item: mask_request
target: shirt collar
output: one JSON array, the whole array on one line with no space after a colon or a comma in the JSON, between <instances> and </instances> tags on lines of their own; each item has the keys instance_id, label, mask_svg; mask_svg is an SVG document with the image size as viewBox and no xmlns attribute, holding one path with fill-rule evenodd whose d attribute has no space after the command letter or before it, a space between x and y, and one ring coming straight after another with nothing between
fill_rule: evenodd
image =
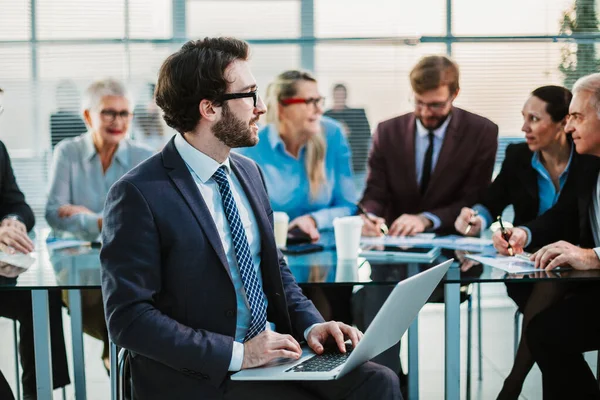
<instances>
[{"instance_id":1,"label":"shirt collar","mask_svg":"<svg viewBox=\"0 0 600 400\"><path fill-rule=\"evenodd\" d=\"M267 127L268 139L272 149L275 150L278 146L282 146L284 150L285 148L284 144L283 142L275 125L276 124L268 124Z\"/></svg>"},{"instance_id":2,"label":"shirt collar","mask_svg":"<svg viewBox=\"0 0 600 400\"><path fill-rule=\"evenodd\" d=\"M449 115L441 126L434 130L433 131L435 137L439 139L443 139L448 126L453 115ZM424 127L421 122L417 117L416 120L416 132L419 137L427 137L429 130Z\"/></svg>"},{"instance_id":3,"label":"shirt collar","mask_svg":"<svg viewBox=\"0 0 600 400\"><path fill-rule=\"evenodd\" d=\"M540 171L546 171L546 170L541 161L539 155L539 151L533 154L531 162L531 165L535 170ZM567 165L563 171L559 176L559 180L568 173L572 160L575 149L574 143L570 143L570 154L569 159Z\"/></svg>"},{"instance_id":4,"label":"shirt collar","mask_svg":"<svg viewBox=\"0 0 600 400\"><path fill-rule=\"evenodd\" d=\"M181 134L176 134L174 141L175 146L180 155L189 168L194 172L204 185L211 178L220 166L225 166L225 172L229 174L231 170L229 156L222 164L195 148L185 140Z\"/></svg>"},{"instance_id":5,"label":"shirt collar","mask_svg":"<svg viewBox=\"0 0 600 400\"><path fill-rule=\"evenodd\" d=\"M123 166L127 168L130 164L129 152L128 150L129 146L128 139L124 138L119 143L116 151L113 158ZM89 131L82 135L84 144L85 154L85 160L91 161L98 153L93 141L92 133Z\"/></svg>"}]
</instances>

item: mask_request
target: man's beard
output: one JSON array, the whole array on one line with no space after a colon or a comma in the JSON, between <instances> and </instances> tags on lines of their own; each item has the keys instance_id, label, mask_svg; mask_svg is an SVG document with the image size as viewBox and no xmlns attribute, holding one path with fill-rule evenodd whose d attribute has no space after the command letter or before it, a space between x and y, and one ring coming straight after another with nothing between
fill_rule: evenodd
<instances>
[{"instance_id":1,"label":"man's beard","mask_svg":"<svg viewBox=\"0 0 600 400\"><path fill-rule=\"evenodd\" d=\"M421 122L421 123L426 129L431 130L435 130L442 126L449 116L451 114L448 114L444 116L436 116L428 121L424 119L424 118L420 116L418 117Z\"/></svg>"},{"instance_id":2,"label":"man's beard","mask_svg":"<svg viewBox=\"0 0 600 400\"><path fill-rule=\"evenodd\" d=\"M223 106L222 118L212 127L212 131L216 138L218 139L230 148L250 147L256 145L258 142L258 137L254 133L251 124L256 123L259 118L257 117L246 123L236 117L225 103Z\"/></svg>"}]
</instances>

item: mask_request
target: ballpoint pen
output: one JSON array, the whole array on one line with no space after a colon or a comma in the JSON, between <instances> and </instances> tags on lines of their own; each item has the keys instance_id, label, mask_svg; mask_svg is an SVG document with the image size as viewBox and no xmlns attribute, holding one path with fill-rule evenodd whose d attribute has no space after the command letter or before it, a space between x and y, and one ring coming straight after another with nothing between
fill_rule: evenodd
<instances>
[{"instance_id":1,"label":"ballpoint pen","mask_svg":"<svg viewBox=\"0 0 600 400\"><path fill-rule=\"evenodd\" d=\"M507 250L510 256L514 256L514 251L512 247L509 242L509 238L506 230L504 227L501 216L498 216L497 219L500 225L501 233L504 239L507 243Z\"/></svg>"},{"instance_id":2,"label":"ballpoint pen","mask_svg":"<svg viewBox=\"0 0 600 400\"><path fill-rule=\"evenodd\" d=\"M374 224L378 224L377 223L366 211L360 204L357 204L357 208L360 214L362 214L370 221ZM389 230L388 229L387 225L385 223L381 223L379 227L380 231L384 234L382 235L387 235Z\"/></svg>"},{"instance_id":3,"label":"ballpoint pen","mask_svg":"<svg viewBox=\"0 0 600 400\"><path fill-rule=\"evenodd\" d=\"M473 225L472 219L476 217L478 215L478 211L476 210L474 210L473 213L468 222L467 228L466 229L464 235L468 235Z\"/></svg>"}]
</instances>

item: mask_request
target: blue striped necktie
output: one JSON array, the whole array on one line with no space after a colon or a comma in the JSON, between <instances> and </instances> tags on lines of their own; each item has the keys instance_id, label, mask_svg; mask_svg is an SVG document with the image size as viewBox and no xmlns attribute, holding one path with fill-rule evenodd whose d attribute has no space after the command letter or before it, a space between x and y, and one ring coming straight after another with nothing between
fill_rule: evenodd
<instances>
[{"instance_id":1,"label":"blue striped necktie","mask_svg":"<svg viewBox=\"0 0 600 400\"><path fill-rule=\"evenodd\" d=\"M220 166L218 170L213 174L212 178L217 182L227 220L229 225L237 261L252 316L250 326L246 335L244 341L248 341L260 333L265 330L267 321L266 310L263 291L256 274L246 234L226 175L224 166Z\"/></svg>"}]
</instances>

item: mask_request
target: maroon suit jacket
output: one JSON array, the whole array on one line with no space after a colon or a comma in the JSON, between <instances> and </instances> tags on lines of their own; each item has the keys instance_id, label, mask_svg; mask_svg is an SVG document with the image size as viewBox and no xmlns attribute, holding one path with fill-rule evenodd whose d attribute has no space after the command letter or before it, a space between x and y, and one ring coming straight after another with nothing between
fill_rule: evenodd
<instances>
[{"instance_id":1,"label":"maroon suit jacket","mask_svg":"<svg viewBox=\"0 0 600 400\"><path fill-rule=\"evenodd\" d=\"M413 112L380 123L374 133L373 144L369 157L369 171L365 191L361 203L366 210L385 219L389 225L402 214L417 214L423 212L429 212L439 217L442 222L437 233L447 233L454 232L453 225L462 207L469 206L477 202L483 191L490 185L497 147L498 126L488 119L458 108L452 108L452 118L447 129L437 162L431 176L426 192L421 196L416 176L415 151L416 118Z\"/></svg>"}]
</instances>

